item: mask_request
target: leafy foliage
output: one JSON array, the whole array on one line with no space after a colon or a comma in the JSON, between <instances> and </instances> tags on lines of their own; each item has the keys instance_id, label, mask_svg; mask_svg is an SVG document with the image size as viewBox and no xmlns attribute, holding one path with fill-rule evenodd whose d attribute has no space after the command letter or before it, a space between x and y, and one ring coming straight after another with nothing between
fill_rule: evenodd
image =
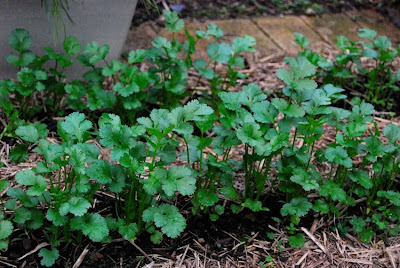
<instances>
[{"instance_id":1,"label":"leafy foliage","mask_svg":"<svg viewBox=\"0 0 400 268\"><path fill-rule=\"evenodd\" d=\"M229 91L243 75L238 70L243 67L242 52L254 52L255 40L249 36L237 37L231 44L220 42L224 32L217 26L210 24L206 30L197 31L195 37L185 30L187 41L181 44L174 36L184 29L184 23L175 12L164 11L166 26L172 33L172 41L158 36L150 49L131 51L127 62L107 61L108 46L93 42L85 45L80 56L81 46L75 37L68 37L63 44L65 53L56 54L51 48L46 48L46 55L40 58L29 51L32 40L28 33L21 29L13 32L9 45L19 53L8 58L11 63L21 67L16 79L0 81L0 100L8 123L2 135L18 138L18 145L12 149L11 160L25 161L32 149L38 153L40 160L35 167L18 172L15 176L16 185L11 186L8 180L0 180L0 191L7 193L7 202L0 201L0 249L6 250L14 229L43 232L52 249L43 248L39 253L42 267L56 264L62 243L81 243L86 239L96 242L108 242L115 233L131 241L147 232L154 244L161 244L164 235L172 239L178 238L186 227L185 214L188 206L195 215L207 215L213 222L223 217L229 207L234 214L249 209L257 214L269 210L266 198L275 199L280 205L281 218L275 220L286 226L290 246L300 248L306 241L298 229L302 219L314 213L339 220L340 230L358 233L362 242L369 242L374 235L388 234L395 235L400 231L400 202L399 183L400 127L393 125L386 126L381 133L372 116L375 111L371 104L355 99L349 110L337 105L347 98L341 84L352 77L346 66L354 63L361 73L365 72L359 64L361 55L377 61L380 69L371 75L371 79L389 73L387 69L395 56L390 41L370 30L362 29L359 36L370 41L355 43L344 37L339 38L338 45L343 52L332 63L307 49L309 41L298 32L295 36L303 51L295 58L285 58L289 68L277 70L277 76L286 85L279 97L269 97L267 92L255 84L244 85L240 91ZM30 123L25 121L38 112L28 108L32 99L40 90L49 98L42 106L54 112L68 107L74 111L58 122L56 131L49 132L44 124L38 122ZM193 100L186 81L190 69L197 71L200 79L208 80L211 92ZM72 55L89 68L84 77L85 81L65 81L64 69L73 64ZM105 215L96 208L95 196L99 189L113 197L115 216ZM208 40L207 59L198 58L193 61L197 43ZM348 215L341 209L358 205L361 209L361 216ZM234 186L238 174L243 178L244 190L240 191ZM327 128L337 133L331 142L323 137ZM103 81L108 78L112 83L112 91L103 90ZM82 111L92 114L104 112L97 121L87 117ZM143 62L150 63L150 68L143 71L137 65ZM47 62L55 62L55 67L48 70L43 67ZM176 200L185 195L185 210ZM12 96L18 105L16 110L9 101ZM216 65L224 66L225 72L217 72ZM60 138L56 144L52 138L56 133ZM240 155L232 155L232 150L241 151ZM322 139L325 146L316 150Z\"/></svg>"}]
</instances>

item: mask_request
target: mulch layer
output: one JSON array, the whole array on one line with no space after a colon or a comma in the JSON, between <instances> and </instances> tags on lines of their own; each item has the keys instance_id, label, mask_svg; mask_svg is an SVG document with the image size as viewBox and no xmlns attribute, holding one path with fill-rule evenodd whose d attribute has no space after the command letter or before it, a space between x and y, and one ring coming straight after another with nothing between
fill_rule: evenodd
<instances>
[{"instance_id":1,"label":"mulch layer","mask_svg":"<svg viewBox=\"0 0 400 268\"><path fill-rule=\"evenodd\" d=\"M191 216L191 211L183 211L188 221L188 228L181 237L175 240L165 239L161 245L153 245L145 235L133 243L125 241L116 235L110 244L92 243L86 240L79 245L65 245L60 249L61 257L56 267L181 267L327 267L398 267L400 263L400 236L382 240L378 235L371 243L363 243L350 233L340 234L334 229L339 219L329 219L316 214L302 220L301 230L308 240L302 249L294 249L289 246L287 233L282 224L274 221L273 217L279 217L280 205L276 201L279 197L268 195L264 201L265 206L270 208L270 212L253 213L249 211L243 211L237 215L228 213L215 223L204 217ZM9 250L0 256L0 267L40 267L37 251L48 245L42 237L41 230L28 235L22 230L17 230L14 235ZM247 62L247 69L242 71L248 74L248 79L239 82L236 90L249 83L257 83L264 89L271 92L270 97L279 96L283 84L276 78L275 71L284 66L283 59L285 55L279 54L261 58L256 55L253 62ZM42 158L31 149L28 161L18 164L10 161L8 154L16 141L4 140L0 141L0 152L1 160L5 165L0 171L1 178L12 179L18 171L34 167ZM389 118L386 112L378 112L374 115L380 129L390 123L400 125L400 118ZM327 127L325 133L316 146L323 149L332 141L335 133ZM96 199L96 210L104 206L104 211L112 210L112 205L105 202L104 196L108 193L99 192ZM230 155L239 159L244 153L240 147ZM189 86L193 86L198 77L194 74L189 76ZM236 186L240 190L243 186L243 179L239 173ZM207 81L202 81L198 91L208 89ZM330 167L321 167L321 173L327 172ZM0 198L6 198L5 192L1 192ZM58 142L56 138L48 138L52 142ZM334 53L330 52L326 57L333 57ZM183 205L186 200L179 200ZM104 149L103 154L109 154Z\"/></svg>"}]
</instances>

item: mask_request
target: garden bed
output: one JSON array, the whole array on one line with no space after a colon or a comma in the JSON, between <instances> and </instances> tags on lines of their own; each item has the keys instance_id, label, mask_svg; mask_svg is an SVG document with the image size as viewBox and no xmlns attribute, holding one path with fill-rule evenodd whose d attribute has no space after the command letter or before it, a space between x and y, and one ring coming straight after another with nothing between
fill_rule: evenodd
<instances>
[{"instance_id":1,"label":"garden bed","mask_svg":"<svg viewBox=\"0 0 400 268\"><path fill-rule=\"evenodd\" d=\"M249 36L238 37L230 44L218 41L224 33L214 24L192 36L186 32L188 41L184 46L173 38L184 28L183 21L173 12L164 12L167 27L172 33L173 41L157 36L151 49L132 51L124 61L105 62L108 46L94 42L82 47L74 37L67 38L63 45L65 53L56 55L50 51L43 57L29 57L30 35L22 29L16 30L9 42L17 53L8 57L9 62L21 68L17 78L0 82L2 111L0 188L1 192L0 247L4 250L0 262L6 266L105 267L168 267L184 265L188 267L306 267L394 267L399 260L400 197L399 187L400 121L395 113L381 111L390 106L379 98L371 98L382 109L378 112L366 100L369 90L352 99L360 81L371 84L361 88L373 90L377 78L385 92L396 92L399 84L396 71L397 52L386 37L377 37L375 31L363 29L359 34L365 41L356 44L343 38L338 53L318 54L309 50L308 39L296 33L296 42L302 49L296 57L288 58L283 55L273 55L250 62L242 55L254 52L255 39ZM80 54L78 61L89 68L82 80L66 81L63 72L75 54ZM196 43L208 40L206 60L195 58ZM55 60L55 67L50 70L42 68L42 63Z\"/></svg>"}]
</instances>

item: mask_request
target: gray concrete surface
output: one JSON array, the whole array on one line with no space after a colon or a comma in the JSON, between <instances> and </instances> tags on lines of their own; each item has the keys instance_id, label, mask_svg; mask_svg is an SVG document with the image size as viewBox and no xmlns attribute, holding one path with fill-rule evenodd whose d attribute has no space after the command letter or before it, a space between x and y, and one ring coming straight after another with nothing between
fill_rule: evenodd
<instances>
[{"instance_id":1,"label":"gray concrete surface","mask_svg":"<svg viewBox=\"0 0 400 268\"><path fill-rule=\"evenodd\" d=\"M119 58L121 50L123 46L130 27L137 0L75 0L70 2L70 8L69 13L73 20L72 24L67 18L65 21L67 36L72 35L76 36L80 41L82 46L89 42L96 41L100 44L106 44L110 45L109 60ZM55 42L52 28L49 24L45 10L41 5L41 0L0 0L0 79L16 77L17 68L11 65L6 62L6 56L13 51L9 46L8 39L12 31L16 28L24 28L29 31L33 39L32 51L39 55L45 55L44 46L50 46L55 47L57 51L62 51L62 44ZM83 73L84 69L80 64L75 64L74 68L70 66L66 73L73 78L77 78ZM63 32L61 36L63 39Z\"/></svg>"}]
</instances>

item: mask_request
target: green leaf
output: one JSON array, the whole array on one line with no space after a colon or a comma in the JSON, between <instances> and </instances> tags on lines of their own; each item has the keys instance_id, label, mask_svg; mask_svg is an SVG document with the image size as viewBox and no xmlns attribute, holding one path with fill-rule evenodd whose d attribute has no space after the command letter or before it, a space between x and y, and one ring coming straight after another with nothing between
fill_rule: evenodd
<instances>
[{"instance_id":1,"label":"green leaf","mask_svg":"<svg viewBox=\"0 0 400 268\"><path fill-rule=\"evenodd\" d=\"M46 161L46 162L51 163L56 161L64 154L64 150L61 145L51 143L48 141L44 139L40 139L39 142L39 146L35 148L36 152L41 153Z\"/></svg>"},{"instance_id":2,"label":"green leaf","mask_svg":"<svg viewBox=\"0 0 400 268\"><path fill-rule=\"evenodd\" d=\"M42 259L40 263L44 266L49 267L54 265L56 260L59 258L59 251L55 248L51 250L45 249L47 248L43 248L39 251L38 256L41 257L42 257Z\"/></svg>"},{"instance_id":3,"label":"green leaf","mask_svg":"<svg viewBox=\"0 0 400 268\"><path fill-rule=\"evenodd\" d=\"M309 44L309 40L308 42L307 36L306 38L303 34L296 32L294 33L295 39L295 43L299 45L302 49L305 49Z\"/></svg>"},{"instance_id":4,"label":"green leaf","mask_svg":"<svg viewBox=\"0 0 400 268\"><path fill-rule=\"evenodd\" d=\"M163 238L163 234L160 232L156 230L150 237L150 240L153 241L151 242L155 244L159 244L161 243Z\"/></svg>"},{"instance_id":5,"label":"green leaf","mask_svg":"<svg viewBox=\"0 0 400 268\"><path fill-rule=\"evenodd\" d=\"M128 63L130 64L139 63L137 62L142 62L146 55L146 50L141 49L137 49L130 52L128 56Z\"/></svg>"},{"instance_id":6,"label":"green leaf","mask_svg":"<svg viewBox=\"0 0 400 268\"><path fill-rule=\"evenodd\" d=\"M375 234L371 227L367 228L365 228L360 234L360 240L363 242L367 243L371 241L371 239Z\"/></svg>"},{"instance_id":7,"label":"green leaf","mask_svg":"<svg viewBox=\"0 0 400 268\"><path fill-rule=\"evenodd\" d=\"M178 237L186 227L186 222L183 216L179 212L178 208L172 205L167 204L163 204L157 207L151 207L147 209L143 213L143 220L146 222L154 222L157 227L161 229L164 234L173 239Z\"/></svg>"},{"instance_id":8,"label":"green leaf","mask_svg":"<svg viewBox=\"0 0 400 268\"><path fill-rule=\"evenodd\" d=\"M289 239L289 243L291 247L300 248L302 248L305 242L305 238L303 234L299 233L295 236L290 236Z\"/></svg>"},{"instance_id":9,"label":"green leaf","mask_svg":"<svg viewBox=\"0 0 400 268\"><path fill-rule=\"evenodd\" d=\"M17 205L17 201L18 200L14 199L10 198L12 199L8 199L5 203L4 207L9 210L15 210Z\"/></svg>"},{"instance_id":10,"label":"green leaf","mask_svg":"<svg viewBox=\"0 0 400 268\"><path fill-rule=\"evenodd\" d=\"M388 39L386 36L378 36L374 41L375 46L380 50L386 50L390 48L392 44Z\"/></svg>"},{"instance_id":11,"label":"green leaf","mask_svg":"<svg viewBox=\"0 0 400 268\"><path fill-rule=\"evenodd\" d=\"M192 121L190 120L197 121L206 121L209 117L214 112L212 108L204 104L200 104L198 100L192 100L183 107L185 117L185 121Z\"/></svg>"},{"instance_id":12,"label":"green leaf","mask_svg":"<svg viewBox=\"0 0 400 268\"><path fill-rule=\"evenodd\" d=\"M45 138L47 136L48 132L47 125L41 123L37 121L32 124L36 129L38 132L39 137L41 138Z\"/></svg>"},{"instance_id":13,"label":"green leaf","mask_svg":"<svg viewBox=\"0 0 400 268\"><path fill-rule=\"evenodd\" d=\"M36 176L34 172L30 169L26 169L17 173L15 177L16 180L19 184L27 186L32 186L27 189L26 193L30 196L39 196L43 194L47 187L47 183L43 176Z\"/></svg>"},{"instance_id":14,"label":"green leaf","mask_svg":"<svg viewBox=\"0 0 400 268\"><path fill-rule=\"evenodd\" d=\"M347 198L346 193L343 189L338 186L335 182L327 180L326 182L325 180L322 186L321 185L319 191L320 195L326 197L330 196L334 201L344 202L346 199Z\"/></svg>"},{"instance_id":15,"label":"green leaf","mask_svg":"<svg viewBox=\"0 0 400 268\"><path fill-rule=\"evenodd\" d=\"M0 223L0 240L2 240L6 239L12 234L13 230L13 225L10 221L6 220L1 220Z\"/></svg>"},{"instance_id":16,"label":"green leaf","mask_svg":"<svg viewBox=\"0 0 400 268\"><path fill-rule=\"evenodd\" d=\"M22 126L18 127L15 133L24 140L30 142L37 142L38 138L39 138L39 134L36 128L32 125L27 125L29 126Z\"/></svg>"},{"instance_id":17,"label":"green leaf","mask_svg":"<svg viewBox=\"0 0 400 268\"><path fill-rule=\"evenodd\" d=\"M353 216L350 221L351 225L352 223L353 229L353 230L357 232L361 232L363 231L365 226L366 226L366 222L361 218L360 218Z\"/></svg>"},{"instance_id":18,"label":"green leaf","mask_svg":"<svg viewBox=\"0 0 400 268\"><path fill-rule=\"evenodd\" d=\"M214 60L221 63L228 63L229 60L232 55L232 49L229 44L223 43L218 44L216 43L210 43L207 48L207 53L211 60Z\"/></svg>"},{"instance_id":19,"label":"green leaf","mask_svg":"<svg viewBox=\"0 0 400 268\"><path fill-rule=\"evenodd\" d=\"M247 144L254 147L254 146L263 145L262 133L260 130L260 125L259 125L255 123L244 123L242 127L238 128L236 132L237 137L242 141Z\"/></svg>"},{"instance_id":20,"label":"green leaf","mask_svg":"<svg viewBox=\"0 0 400 268\"><path fill-rule=\"evenodd\" d=\"M35 75L32 69L25 67L26 68L22 68L17 74L18 81L22 83L24 85L29 85L33 84L33 83L35 79Z\"/></svg>"},{"instance_id":21,"label":"green leaf","mask_svg":"<svg viewBox=\"0 0 400 268\"><path fill-rule=\"evenodd\" d=\"M260 201L249 199L251 198L247 198L245 201L245 203L243 205L248 208L255 212L257 212L261 210L262 208L262 203Z\"/></svg>"},{"instance_id":22,"label":"green leaf","mask_svg":"<svg viewBox=\"0 0 400 268\"><path fill-rule=\"evenodd\" d=\"M184 21L181 19L179 19L178 13L175 11L169 11L164 9L163 12L166 22L166 28L173 32L178 32L183 29L184 25Z\"/></svg>"},{"instance_id":23,"label":"green leaf","mask_svg":"<svg viewBox=\"0 0 400 268\"><path fill-rule=\"evenodd\" d=\"M81 113L75 112L68 115L70 116L65 117L65 121L61 122L61 126L64 131L80 142L85 142L88 137L89 134L88 131L91 127L92 129L92 124L89 120L85 120L85 115Z\"/></svg>"},{"instance_id":24,"label":"green leaf","mask_svg":"<svg viewBox=\"0 0 400 268\"><path fill-rule=\"evenodd\" d=\"M74 230L81 230L83 234L88 236L93 242L99 242L103 240L109 233L106 220L98 214L96 213L91 213L85 215L81 217L76 217L71 220L71 229Z\"/></svg>"},{"instance_id":25,"label":"green leaf","mask_svg":"<svg viewBox=\"0 0 400 268\"><path fill-rule=\"evenodd\" d=\"M303 90L312 90L317 88L317 84L314 80L310 79L302 79L298 81L295 86L295 89L298 90L302 91Z\"/></svg>"},{"instance_id":26,"label":"green leaf","mask_svg":"<svg viewBox=\"0 0 400 268\"><path fill-rule=\"evenodd\" d=\"M8 247L8 243L10 243L6 240L0 240L0 250L7 250Z\"/></svg>"},{"instance_id":27,"label":"green leaf","mask_svg":"<svg viewBox=\"0 0 400 268\"><path fill-rule=\"evenodd\" d=\"M100 183L104 184L113 182L112 181L112 177L111 170L112 165L109 161L103 160L97 160L91 164L88 168L86 172L87 175L91 178L95 179Z\"/></svg>"},{"instance_id":28,"label":"green leaf","mask_svg":"<svg viewBox=\"0 0 400 268\"><path fill-rule=\"evenodd\" d=\"M206 207L212 206L216 203L217 203L219 199L217 194L216 193L212 191L208 191L205 189L200 189L197 194L199 199L200 204Z\"/></svg>"},{"instance_id":29,"label":"green leaf","mask_svg":"<svg viewBox=\"0 0 400 268\"><path fill-rule=\"evenodd\" d=\"M122 235L124 239L129 240L135 240L138 233L139 232L138 227L136 223L132 223L126 224L124 220L123 223L123 224L119 226L118 230L121 235Z\"/></svg>"},{"instance_id":30,"label":"green leaf","mask_svg":"<svg viewBox=\"0 0 400 268\"><path fill-rule=\"evenodd\" d=\"M238 205L235 204L231 204L230 207L231 210L234 214L238 214L242 209L242 207Z\"/></svg>"},{"instance_id":31,"label":"green leaf","mask_svg":"<svg viewBox=\"0 0 400 268\"><path fill-rule=\"evenodd\" d=\"M102 60L105 59L105 58L109 51L109 46L107 45L100 46L97 42L93 42L86 44L84 48L84 55L88 56L89 58L89 63L93 64Z\"/></svg>"},{"instance_id":32,"label":"green leaf","mask_svg":"<svg viewBox=\"0 0 400 268\"><path fill-rule=\"evenodd\" d=\"M316 72L316 67L309 61L304 57L299 55L296 59L292 58L287 58L287 62L288 62L291 70L293 73L295 81L296 80L314 75Z\"/></svg>"},{"instance_id":33,"label":"green leaf","mask_svg":"<svg viewBox=\"0 0 400 268\"><path fill-rule=\"evenodd\" d=\"M46 72L42 70L38 70L36 71L35 72L35 78L38 80L47 80L48 78L47 72Z\"/></svg>"},{"instance_id":34,"label":"green leaf","mask_svg":"<svg viewBox=\"0 0 400 268\"><path fill-rule=\"evenodd\" d=\"M67 222L68 218L65 216L61 216L58 209L49 208L46 215L46 219L52 222L53 225L58 226L62 226Z\"/></svg>"},{"instance_id":35,"label":"green leaf","mask_svg":"<svg viewBox=\"0 0 400 268\"><path fill-rule=\"evenodd\" d=\"M215 211L218 215L222 215L224 213L225 209L225 207L221 205L216 205L214 209L215 209Z\"/></svg>"},{"instance_id":36,"label":"green leaf","mask_svg":"<svg viewBox=\"0 0 400 268\"><path fill-rule=\"evenodd\" d=\"M376 59L379 55L377 51L369 48L368 48L364 50L363 49L362 56L365 57L366 57L370 59Z\"/></svg>"},{"instance_id":37,"label":"green leaf","mask_svg":"<svg viewBox=\"0 0 400 268\"><path fill-rule=\"evenodd\" d=\"M108 148L114 148L111 152L111 157L113 161L118 161L133 145L134 147L135 142L131 128L125 125L116 125L114 126L109 124L100 125L99 136L101 137L100 144Z\"/></svg>"},{"instance_id":38,"label":"green leaf","mask_svg":"<svg viewBox=\"0 0 400 268\"><path fill-rule=\"evenodd\" d=\"M168 174L166 179L162 183L162 188L167 195L171 196L176 192L174 191L179 191L180 194L185 195L191 195L195 192L196 186L196 180L192 174L192 172L189 168L182 166L173 166L168 170Z\"/></svg>"},{"instance_id":39,"label":"green leaf","mask_svg":"<svg viewBox=\"0 0 400 268\"><path fill-rule=\"evenodd\" d=\"M400 141L400 127L395 125L390 124L390 125L385 126L383 129L384 134L388 139L390 143L395 144L399 139Z\"/></svg>"},{"instance_id":40,"label":"green leaf","mask_svg":"<svg viewBox=\"0 0 400 268\"><path fill-rule=\"evenodd\" d=\"M9 44L12 48L21 53L22 52L26 50L31 46L32 42L32 38L27 30L23 29L15 29L9 38Z\"/></svg>"},{"instance_id":41,"label":"green leaf","mask_svg":"<svg viewBox=\"0 0 400 268\"><path fill-rule=\"evenodd\" d=\"M262 93L261 89L258 85L254 84L250 84L248 85L243 87L243 104L246 105L251 108L254 104L255 104L266 99L266 95Z\"/></svg>"},{"instance_id":42,"label":"green leaf","mask_svg":"<svg viewBox=\"0 0 400 268\"><path fill-rule=\"evenodd\" d=\"M0 180L0 192L4 191L8 186L9 188L10 183L7 179L4 179Z\"/></svg>"},{"instance_id":43,"label":"green leaf","mask_svg":"<svg viewBox=\"0 0 400 268\"><path fill-rule=\"evenodd\" d=\"M277 73L277 77L290 86L294 81L294 74L288 70L284 69L278 69L276 75Z\"/></svg>"},{"instance_id":44,"label":"green leaf","mask_svg":"<svg viewBox=\"0 0 400 268\"><path fill-rule=\"evenodd\" d=\"M302 117L305 115L305 111L303 107L302 107L297 104L290 104L285 100L281 98L274 98L272 101L272 106L273 104L277 110L291 117Z\"/></svg>"},{"instance_id":45,"label":"green leaf","mask_svg":"<svg viewBox=\"0 0 400 268\"><path fill-rule=\"evenodd\" d=\"M31 215L31 219L26 223L27 228L34 230L36 230L42 227L44 222L44 217L43 212L38 209L32 209L31 211L30 209Z\"/></svg>"},{"instance_id":46,"label":"green leaf","mask_svg":"<svg viewBox=\"0 0 400 268\"><path fill-rule=\"evenodd\" d=\"M210 220L215 222L216 221L220 218L219 217L217 214L209 213L209 216Z\"/></svg>"},{"instance_id":47,"label":"green leaf","mask_svg":"<svg viewBox=\"0 0 400 268\"><path fill-rule=\"evenodd\" d=\"M261 123L274 123L275 119L279 112L277 110L269 101L261 101L263 102L258 102L251 106L250 107L252 111L254 114L254 119Z\"/></svg>"},{"instance_id":48,"label":"green leaf","mask_svg":"<svg viewBox=\"0 0 400 268\"><path fill-rule=\"evenodd\" d=\"M242 93L230 92L220 92L218 95L223 102L224 106L228 109L234 111L238 111L241 107L242 103L244 100L244 96Z\"/></svg>"},{"instance_id":49,"label":"green leaf","mask_svg":"<svg viewBox=\"0 0 400 268\"><path fill-rule=\"evenodd\" d=\"M374 113L375 111L373 104L367 103L363 101L359 106L357 106L353 107L353 113L360 113L362 115L370 115Z\"/></svg>"},{"instance_id":50,"label":"green leaf","mask_svg":"<svg viewBox=\"0 0 400 268\"><path fill-rule=\"evenodd\" d=\"M30 51L25 51L18 55L18 56L14 54L9 54L6 58L7 62L15 66L19 66L18 67L22 66L26 66L30 64L34 61L36 57L35 54Z\"/></svg>"},{"instance_id":51,"label":"green leaf","mask_svg":"<svg viewBox=\"0 0 400 268\"><path fill-rule=\"evenodd\" d=\"M69 154L68 163L72 165L74 168L75 172L79 172L78 173L83 175L85 172L86 166L85 168L86 159L84 154L81 149L77 146L73 146L69 148L67 148L65 149L68 154Z\"/></svg>"},{"instance_id":52,"label":"green leaf","mask_svg":"<svg viewBox=\"0 0 400 268\"><path fill-rule=\"evenodd\" d=\"M348 168L352 167L352 159L349 157L348 156L347 151L341 147L338 147L334 148L330 147L326 149L325 154L326 157L329 162L336 163L340 165L342 165Z\"/></svg>"},{"instance_id":53,"label":"green leaf","mask_svg":"<svg viewBox=\"0 0 400 268\"><path fill-rule=\"evenodd\" d=\"M284 205L281 210L281 212L282 216L293 215L299 216L300 217L305 216L312 207L312 205L308 200L307 198L301 197L297 197L299 198L294 198L288 203L284 204Z\"/></svg>"},{"instance_id":54,"label":"green leaf","mask_svg":"<svg viewBox=\"0 0 400 268\"><path fill-rule=\"evenodd\" d=\"M215 24L209 23L208 26L207 31L207 35L215 36L213 37L216 39L218 39L224 35L224 34L221 28Z\"/></svg>"},{"instance_id":55,"label":"green leaf","mask_svg":"<svg viewBox=\"0 0 400 268\"><path fill-rule=\"evenodd\" d=\"M388 191L378 191L377 196L379 197L383 197L387 198L390 202L396 206L400 206L400 193L390 190Z\"/></svg>"},{"instance_id":56,"label":"green leaf","mask_svg":"<svg viewBox=\"0 0 400 268\"><path fill-rule=\"evenodd\" d=\"M194 63L194 68L203 76L207 79L211 79L214 78L215 74L215 73L212 69L208 68L207 69L207 64L204 59L196 59Z\"/></svg>"},{"instance_id":57,"label":"green leaf","mask_svg":"<svg viewBox=\"0 0 400 268\"><path fill-rule=\"evenodd\" d=\"M314 211L324 213L328 213L329 211L329 207L327 203L326 205L326 202L320 199L319 199L315 201L315 203L312 208Z\"/></svg>"},{"instance_id":58,"label":"green leaf","mask_svg":"<svg viewBox=\"0 0 400 268\"><path fill-rule=\"evenodd\" d=\"M27 208L23 207L18 207L14 212L14 216L13 221L17 223L18 224L22 225L26 223L27 221L31 219L32 214L31 213Z\"/></svg>"},{"instance_id":59,"label":"green leaf","mask_svg":"<svg viewBox=\"0 0 400 268\"><path fill-rule=\"evenodd\" d=\"M89 201L82 197L72 197L66 202L61 205L59 211L60 215L63 216L68 215L66 214L71 213L76 216L82 216L87 213L87 212L91 205Z\"/></svg>"},{"instance_id":60,"label":"green leaf","mask_svg":"<svg viewBox=\"0 0 400 268\"><path fill-rule=\"evenodd\" d=\"M113 60L110 67L109 65L103 67L102 71L102 75L107 76L111 76L115 75L118 71L120 71L122 67L122 63L121 62L117 60Z\"/></svg>"},{"instance_id":61,"label":"green leaf","mask_svg":"<svg viewBox=\"0 0 400 268\"><path fill-rule=\"evenodd\" d=\"M319 184L317 180L310 174L302 168L296 168L293 172L294 176L293 174L290 178L290 180L293 182L298 184L302 186L302 188L306 191L314 190L319 188Z\"/></svg>"},{"instance_id":62,"label":"green leaf","mask_svg":"<svg viewBox=\"0 0 400 268\"><path fill-rule=\"evenodd\" d=\"M196 126L200 129L201 133L204 133L212 128L215 122L215 115L213 114L209 114L211 115L208 115L206 120L202 121L197 121L195 122ZM211 142L213 141L211 138ZM192 130L191 134L193 132ZM206 139L205 137L204 139Z\"/></svg>"},{"instance_id":63,"label":"green leaf","mask_svg":"<svg viewBox=\"0 0 400 268\"><path fill-rule=\"evenodd\" d=\"M18 188L9 188L7 191L7 195L16 199L18 199L23 206L28 208L35 207L36 207L38 202L38 198L30 196L27 195L22 189Z\"/></svg>"},{"instance_id":64,"label":"green leaf","mask_svg":"<svg viewBox=\"0 0 400 268\"><path fill-rule=\"evenodd\" d=\"M364 28L360 29L359 28L358 36L362 38L368 39L369 40L373 40L375 37L377 33L376 32L376 31L370 29Z\"/></svg>"},{"instance_id":65,"label":"green leaf","mask_svg":"<svg viewBox=\"0 0 400 268\"><path fill-rule=\"evenodd\" d=\"M136 83L132 82L131 84L125 85L119 82L118 82L114 85L113 90L113 91L119 93L121 96L126 97L134 93L136 93L140 91L139 87Z\"/></svg>"},{"instance_id":66,"label":"green leaf","mask_svg":"<svg viewBox=\"0 0 400 268\"><path fill-rule=\"evenodd\" d=\"M237 193L234 187L228 186L223 186L225 187L221 188L220 193L225 196L229 198L233 198L232 199L236 197L237 195Z\"/></svg>"},{"instance_id":67,"label":"green leaf","mask_svg":"<svg viewBox=\"0 0 400 268\"><path fill-rule=\"evenodd\" d=\"M78 40L75 36L70 36L66 38L63 43L64 50L65 50L67 54L71 56L76 54L80 52L81 48L81 46Z\"/></svg>"},{"instance_id":68,"label":"green leaf","mask_svg":"<svg viewBox=\"0 0 400 268\"><path fill-rule=\"evenodd\" d=\"M233 40L232 45L233 52L236 54L238 54L244 51L255 52L255 48L254 47L256 44L256 39L253 37L248 35L244 35L246 36L236 38Z\"/></svg>"},{"instance_id":69,"label":"green leaf","mask_svg":"<svg viewBox=\"0 0 400 268\"><path fill-rule=\"evenodd\" d=\"M357 182L366 189L372 189L373 185L373 183L369 176L368 172L364 170L353 170L348 173L349 178L354 182Z\"/></svg>"}]
</instances>

